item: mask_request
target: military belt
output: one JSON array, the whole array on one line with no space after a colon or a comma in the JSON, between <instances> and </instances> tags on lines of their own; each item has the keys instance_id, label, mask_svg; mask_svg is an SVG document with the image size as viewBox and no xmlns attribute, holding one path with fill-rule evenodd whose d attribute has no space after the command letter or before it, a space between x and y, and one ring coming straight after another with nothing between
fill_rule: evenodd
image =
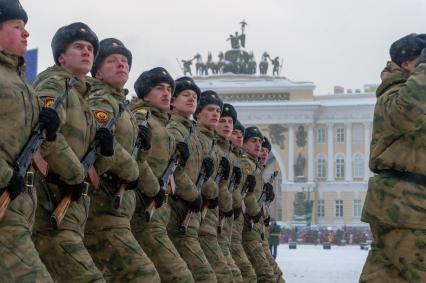
<instances>
[{"instance_id":1,"label":"military belt","mask_svg":"<svg viewBox=\"0 0 426 283\"><path fill-rule=\"evenodd\" d=\"M384 170L380 170L377 172L378 174L392 177L405 181L415 183L419 185L424 186L426 187L426 176L424 175L408 172L401 171L390 169L386 169Z\"/></svg>"}]
</instances>

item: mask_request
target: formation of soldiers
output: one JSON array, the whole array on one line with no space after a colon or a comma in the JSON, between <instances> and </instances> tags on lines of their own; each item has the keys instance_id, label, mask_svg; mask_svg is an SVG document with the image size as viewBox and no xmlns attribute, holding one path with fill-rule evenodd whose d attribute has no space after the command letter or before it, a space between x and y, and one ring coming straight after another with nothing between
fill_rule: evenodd
<instances>
[{"instance_id":1,"label":"formation of soldiers","mask_svg":"<svg viewBox=\"0 0 426 283\"><path fill-rule=\"evenodd\" d=\"M53 37L51 44L55 65L40 73L32 86L24 80L25 63L23 59L27 46L28 33L25 28L28 17L18 0L0 0L0 117L0 219L0 282L284 282L282 272L268 250L269 205L274 199L273 176L266 182L262 175L272 146L256 126L246 128L237 120L237 113L232 105L224 103L214 91L208 90L202 92L191 78L184 77L174 80L164 68L158 67L141 73L134 85L136 97L129 102L125 97L130 93L125 88L132 62L132 53L119 39L109 38L100 41L87 24L77 22L59 28Z\"/></svg>"}]
</instances>

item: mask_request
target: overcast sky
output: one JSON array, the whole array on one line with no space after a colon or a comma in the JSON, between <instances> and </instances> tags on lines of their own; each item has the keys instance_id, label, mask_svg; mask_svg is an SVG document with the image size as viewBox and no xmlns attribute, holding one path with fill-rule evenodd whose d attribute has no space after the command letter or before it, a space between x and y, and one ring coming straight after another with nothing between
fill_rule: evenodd
<instances>
[{"instance_id":1,"label":"overcast sky","mask_svg":"<svg viewBox=\"0 0 426 283\"><path fill-rule=\"evenodd\" d=\"M134 0L74 0L70 1L56 0L20 0L29 15L28 29L30 33L29 48L39 48L39 72L54 63L50 46L51 39L58 28L76 21L85 22L96 32L99 38L115 37L123 41L133 53L133 65L127 87L133 92L133 83L142 71L158 66L164 66L176 78L182 75L175 58L188 59L200 51L205 62L209 50L216 61L218 52L230 49L230 42L225 40L230 34L240 30L239 22L244 19L248 24L246 28L246 50L254 52L255 58L259 62L262 52L267 51L272 57L279 56L285 60L281 75L296 81L312 81L316 86L315 94L332 93L334 84L354 89L361 88L367 83L378 83L380 73L389 57L388 50L391 43L399 37L412 32L426 32L426 1L422 0L235 0L163 0L156 1Z\"/></svg>"}]
</instances>

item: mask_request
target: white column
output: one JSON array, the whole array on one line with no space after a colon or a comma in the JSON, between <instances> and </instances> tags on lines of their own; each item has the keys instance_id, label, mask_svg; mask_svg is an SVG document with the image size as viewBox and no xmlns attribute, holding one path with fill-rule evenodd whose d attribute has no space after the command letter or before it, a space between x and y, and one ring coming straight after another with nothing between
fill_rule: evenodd
<instances>
[{"instance_id":1,"label":"white column","mask_svg":"<svg viewBox=\"0 0 426 283\"><path fill-rule=\"evenodd\" d=\"M352 175L352 123L348 122L349 123L345 123L345 143L346 147L345 166L345 181L349 182L353 180Z\"/></svg>"},{"instance_id":2,"label":"white column","mask_svg":"<svg viewBox=\"0 0 426 283\"><path fill-rule=\"evenodd\" d=\"M294 182L294 125L292 124L288 124L288 131L289 135L288 140L288 182Z\"/></svg>"},{"instance_id":3,"label":"white column","mask_svg":"<svg viewBox=\"0 0 426 283\"><path fill-rule=\"evenodd\" d=\"M370 144L370 136L369 131L370 123L368 122L366 122L362 125L364 125L364 176L363 180L366 181L370 180L369 179L370 174L369 165Z\"/></svg>"},{"instance_id":4,"label":"white column","mask_svg":"<svg viewBox=\"0 0 426 283\"><path fill-rule=\"evenodd\" d=\"M314 129L314 125L313 123L309 123L308 126L308 137L307 135L308 141L308 182L313 182L314 180L314 133L313 134Z\"/></svg>"},{"instance_id":5,"label":"white column","mask_svg":"<svg viewBox=\"0 0 426 283\"><path fill-rule=\"evenodd\" d=\"M334 181L334 160L333 155L334 157L334 151L333 147L334 143L333 129L334 125L330 122L331 123L327 123L327 171L327 181L332 182L330 181Z\"/></svg>"}]
</instances>

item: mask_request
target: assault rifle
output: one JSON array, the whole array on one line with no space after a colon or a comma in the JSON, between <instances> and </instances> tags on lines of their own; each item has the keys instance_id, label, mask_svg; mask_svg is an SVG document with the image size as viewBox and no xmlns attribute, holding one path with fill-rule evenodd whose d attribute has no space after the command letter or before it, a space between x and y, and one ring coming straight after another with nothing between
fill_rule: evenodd
<instances>
[{"instance_id":1,"label":"assault rifle","mask_svg":"<svg viewBox=\"0 0 426 283\"><path fill-rule=\"evenodd\" d=\"M219 224L217 228L217 232L220 234L223 228L224 224L225 217L224 216L219 209ZM222 166L220 166L218 170L218 172L215 179L215 182L219 185L223 177L223 170L224 170ZM232 148L232 143L230 143L228 150L224 156L227 160L230 152Z\"/></svg>"},{"instance_id":2,"label":"assault rifle","mask_svg":"<svg viewBox=\"0 0 426 283\"><path fill-rule=\"evenodd\" d=\"M45 125L39 121L33 129L30 137L25 146L17 158L13 167L18 173L20 177L25 178L25 183L27 187L33 187L33 173L28 171L31 165L44 176L47 176L48 166L44 159L41 156L39 149L43 141L43 129ZM69 91L77 81L75 77L65 80L65 89L63 94L56 98L51 108L57 110L69 93ZM10 192L7 188L0 196L0 221L4 216L11 199Z\"/></svg>"},{"instance_id":3,"label":"assault rifle","mask_svg":"<svg viewBox=\"0 0 426 283\"><path fill-rule=\"evenodd\" d=\"M206 169L203 164L199 172L196 182L196 187L199 193L201 193L201 190L203 185L205 181L206 173ZM186 233L193 213L194 212L190 211L186 214L186 216L184 220L179 228L179 231L184 234ZM211 157L215 145L218 139L214 138L213 138L211 147L207 155L207 157ZM208 208L208 205L204 204L203 205L202 209L204 209L204 207ZM203 220L203 215L202 218Z\"/></svg>"},{"instance_id":4,"label":"assault rifle","mask_svg":"<svg viewBox=\"0 0 426 283\"><path fill-rule=\"evenodd\" d=\"M244 200L248 193L248 186L247 182L246 182L241 190L240 194L241 198L241 208L244 216L245 218L245 214L246 208ZM253 224L251 220L249 220L248 223L248 229L250 232L253 226L252 224ZM257 169L257 164L256 166L253 170L251 175L253 175L256 173Z\"/></svg>"},{"instance_id":5,"label":"assault rifle","mask_svg":"<svg viewBox=\"0 0 426 283\"><path fill-rule=\"evenodd\" d=\"M118 209L121 205L123 197L127 183L123 181L120 184L119 188L116 193L113 199L113 205L114 209ZM140 136L138 135L133 149L131 157L135 160L137 160L139 156L141 150L142 144L142 140ZM138 126L146 126L151 115L151 111L147 111L145 120L138 124Z\"/></svg>"},{"instance_id":6,"label":"assault rifle","mask_svg":"<svg viewBox=\"0 0 426 283\"><path fill-rule=\"evenodd\" d=\"M235 190L235 185L236 179L234 178L236 178L234 174L231 174L231 178L229 183L228 186L228 192L229 190L232 194ZM237 156L237 161L235 166L238 167L239 167L240 163L240 155L241 151L239 150L238 149Z\"/></svg>"},{"instance_id":7,"label":"assault rifle","mask_svg":"<svg viewBox=\"0 0 426 283\"><path fill-rule=\"evenodd\" d=\"M261 213L262 211L261 217L259 221L263 222L263 219L266 214L267 208L268 210L266 199L266 185L265 183L261 194L258 200L258 204L261 209ZM278 174L278 171L275 171L271 176L269 181L266 183L268 183L272 185L274 181ZM262 230L261 235L262 241L264 237L265 227L266 226L262 225Z\"/></svg>"},{"instance_id":8,"label":"assault rifle","mask_svg":"<svg viewBox=\"0 0 426 283\"><path fill-rule=\"evenodd\" d=\"M88 150L84 156L81 162L83 166L84 176L88 182L85 182L86 191L87 193L89 182L95 190L98 190L100 181L99 177L93 165L96 161L98 157L97 148L100 142L97 138L91 142ZM54 229L58 229L60 224L61 223L72 200L73 194L73 190L70 190L60 201L60 202L52 214L50 220L52 225ZM111 119L107 123L105 127L109 130L111 130L128 106L130 101L126 100L119 106L119 112Z\"/></svg>"},{"instance_id":9,"label":"assault rifle","mask_svg":"<svg viewBox=\"0 0 426 283\"><path fill-rule=\"evenodd\" d=\"M170 181L170 180L179 164L179 154L177 149L176 147L175 151L169 160L168 166L167 167L162 175L159 180L160 188L160 190L166 191L166 187L167 187ZM145 215L146 221L150 221L151 217L155 211L156 207L155 199L154 201L153 199L145 211ZM190 137L194 130L195 124L194 122L193 122L190 129L189 128L189 133L185 136L182 142L183 142L187 144ZM174 187L172 184L171 189L171 194L174 195Z\"/></svg>"}]
</instances>

